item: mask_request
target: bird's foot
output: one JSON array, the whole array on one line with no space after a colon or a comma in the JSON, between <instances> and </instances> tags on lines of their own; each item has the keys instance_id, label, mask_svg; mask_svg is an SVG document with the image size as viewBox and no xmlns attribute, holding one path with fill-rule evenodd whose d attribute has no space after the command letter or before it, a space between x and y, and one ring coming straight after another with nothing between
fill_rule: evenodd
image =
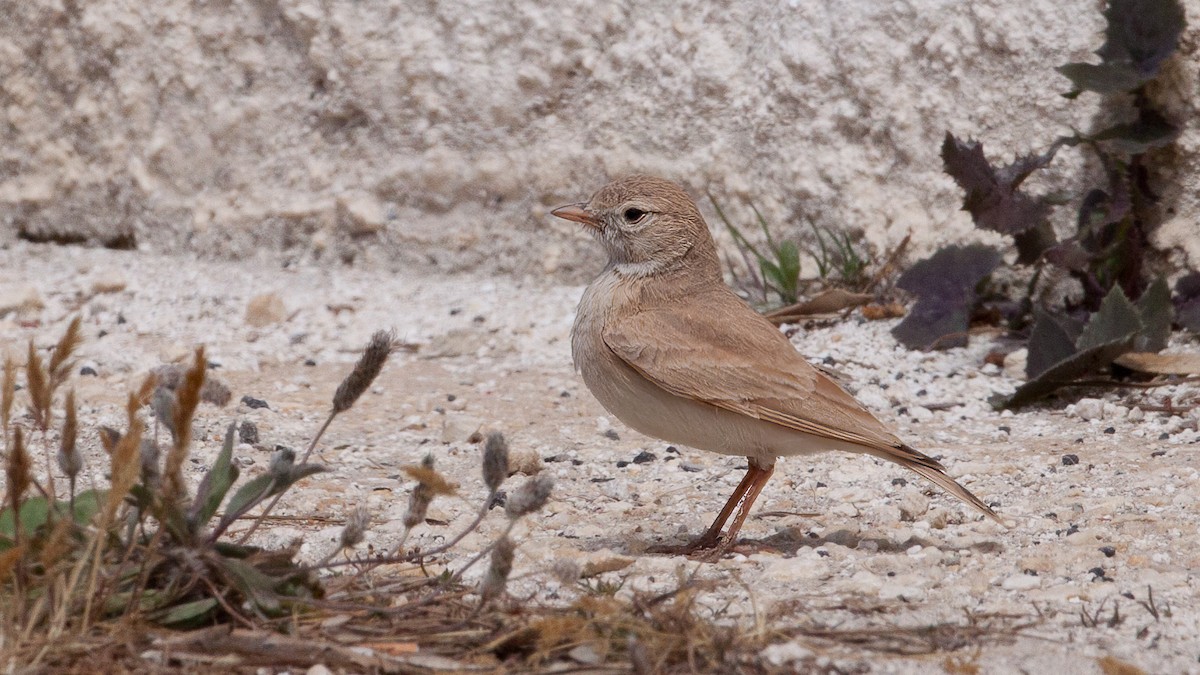
<instances>
[{"instance_id":1,"label":"bird's foot","mask_svg":"<svg viewBox=\"0 0 1200 675\"><path fill-rule=\"evenodd\" d=\"M723 556L733 542L724 536L713 537L703 536L686 544L680 545L657 545L646 548L646 552L652 554L674 556L685 556L690 559L705 562L712 562Z\"/></svg>"}]
</instances>

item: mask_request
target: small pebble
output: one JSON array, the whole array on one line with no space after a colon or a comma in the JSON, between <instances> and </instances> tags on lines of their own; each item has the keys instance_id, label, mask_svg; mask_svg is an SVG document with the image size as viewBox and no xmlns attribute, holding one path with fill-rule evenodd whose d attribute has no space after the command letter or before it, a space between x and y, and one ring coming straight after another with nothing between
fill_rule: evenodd
<instances>
[{"instance_id":1,"label":"small pebble","mask_svg":"<svg viewBox=\"0 0 1200 675\"><path fill-rule=\"evenodd\" d=\"M93 368L89 366L85 366L80 369L79 374L82 376L96 376L98 375L97 371Z\"/></svg>"},{"instance_id":2,"label":"small pebble","mask_svg":"<svg viewBox=\"0 0 1200 675\"><path fill-rule=\"evenodd\" d=\"M637 454L632 461L636 464L642 464L654 461L657 457L653 453L646 451L642 451Z\"/></svg>"},{"instance_id":3,"label":"small pebble","mask_svg":"<svg viewBox=\"0 0 1200 675\"><path fill-rule=\"evenodd\" d=\"M1115 556L1116 550L1113 546L1104 546L1099 548L1099 551L1103 553L1106 557L1111 558Z\"/></svg>"},{"instance_id":4,"label":"small pebble","mask_svg":"<svg viewBox=\"0 0 1200 675\"><path fill-rule=\"evenodd\" d=\"M1062 466L1070 466L1079 464L1079 459L1078 455L1074 454L1064 454L1061 459Z\"/></svg>"},{"instance_id":5,"label":"small pebble","mask_svg":"<svg viewBox=\"0 0 1200 675\"><path fill-rule=\"evenodd\" d=\"M691 463L685 462L681 462L679 466L683 471L688 472L699 472L703 471L703 468L697 465Z\"/></svg>"},{"instance_id":6,"label":"small pebble","mask_svg":"<svg viewBox=\"0 0 1200 675\"><path fill-rule=\"evenodd\" d=\"M255 423L246 419L240 425L238 429L238 434L240 443L251 445L257 445L260 441L259 433Z\"/></svg>"},{"instance_id":7,"label":"small pebble","mask_svg":"<svg viewBox=\"0 0 1200 675\"><path fill-rule=\"evenodd\" d=\"M1115 434L1116 431L1115 428L1110 426L1110 427L1105 428L1103 433L1108 434Z\"/></svg>"},{"instance_id":8,"label":"small pebble","mask_svg":"<svg viewBox=\"0 0 1200 675\"><path fill-rule=\"evenodd\" d=\"M269 405L265 400L259 399L246 395L241 400L242 404L251 409L257 409L264 408L269 409Z\"/></svg>"},{"instance_id":9,"label":"small pebble","mask_svg":"<svg viewBox=\"0 0 1200 675\"><path fill-rule=\"evenodd\" d=\"M615 429L609 428L602 433L603 437L615 441L619 441L620 437L618 433Z\"/></svg>"}]
</instances>

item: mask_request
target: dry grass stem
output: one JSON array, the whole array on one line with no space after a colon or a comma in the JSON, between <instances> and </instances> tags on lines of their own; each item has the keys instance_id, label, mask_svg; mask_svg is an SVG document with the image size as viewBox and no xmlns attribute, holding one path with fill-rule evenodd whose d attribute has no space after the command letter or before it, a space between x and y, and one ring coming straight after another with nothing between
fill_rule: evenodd
<instances>
[{"instance_id":1,"label":"dry grass stem","mask_svg":"<svg viewBox=\"0 0 1200 675\"><path fill-rule=\"evenodd\" d=\"M19 545L21 537L20 513L22 498L32 481L32 463L25 447L23 430L19 426L14 428L11 447L6 458L6 482L8 494L7 502L13 510L14 518L14 541Z\"/></svg>"},{"instance_id":2,"label":"dry grass stem","mask_svg":"<svg viewBox=\"0 0 1200 675\"><path fill-rule=\"evenodd\" d=\"M48 368L51 393L69 377L73 364L71 358L83 340L80 329L81 323L81 318L77 316L72 319L63 335L56 345L51 355Z\"/></svg>"},{"instance_id":3,"label":"dry grass stem","mask_svg":"<svg viewBox=\"0 0 1200 675\"><path fill-rule=\"evenodd\" d=\"M128 429L116 444L111 454L111 488L108 493L104 507L101 513L101 529L106 529L113 521L117 510L124 500L125 496L136 482L141 470L140 448L143 431L143 424L137 413L139 407L136 395L131 394L126 406L127 412Z\"/></svg>"},{"instance_id":4,"label":"dry grass stem","mask_svg":"<svg viewBox=\"0 0 1200 675\"><path fill-rule=\"evenodd\" d=\"M11 417L11 413L15 397L16 364L11 357L6 356L4 366L4 371L2 389L0 389L0 430L7 431Z\"/></svg>"},{"instance_id":5,"label":"dry grass stem","mask_svg":"<svg viewBox=\"0 0 1200 675\"><path fill-rule=\"evenodd\" d=\"M396 338L394 332L381 330L373 334L366 348L349 375L341 382L334 395L332 404L334 414L347 411L368 388L381 371L395 344Z\"/></svg>"},{"instance_id":6,"label":"dry grass stem","mask_svg":"<svg viewBox=\"0 0 1200 675\"><path fill-rule=\"evenodd\" d=\"M74 390L68 390L64 402L64 419L57 458L59 468L69 479L69 488L70 508L74 510L77 476L83 467L83 457L77 446L78 427L77 422L77 409Z\"/></svg>"},{"instance_id":7,"label":"dry grass stem","mask_svg":"<svg viewBox=\"0 0 1200 675\"><path fill-rule=\"evenodd\" d=\"M177 502L186 498L187 489L182 474L182 466L187 457L191 437L192 423L196 409L200 401L200 392L205 380L207 361L205 357L205 350L202 345L195 350L193 364L186 372L180 385L176 390L175 403L173 410L173 444L167 455L164 468L163 495L166 502Z\"/></svg>"},{"instance_id":8,"label":"dry grass stem","mask_svg":"<svg viewBox=\"0 0 1200 675\"><path fill-rule=\"evenodd\" d=\"M44 431L49 427L51 411L51 393L50 388L41 358L38 354L33 340L31 339L28 345L28 352L26 368L27 376L27 388L29 392L31 413L38 428Z\"/></svg>"}]
</instances>

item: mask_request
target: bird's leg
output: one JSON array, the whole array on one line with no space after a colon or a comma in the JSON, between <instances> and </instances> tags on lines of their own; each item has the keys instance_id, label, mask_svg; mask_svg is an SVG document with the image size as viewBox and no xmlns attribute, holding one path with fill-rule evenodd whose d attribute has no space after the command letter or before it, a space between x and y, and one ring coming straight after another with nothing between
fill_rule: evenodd
<instances>
[{"instance_id":1,"label":"bird's leg","mask_svg":"<svg viewBox=\"0 0 1200 675\"><path fill-rule=\"evenodd\" d=\"M722 552L727 547L736 542L737 536L753 505L759 495L774 472L774 465L764 469L759 467L757 473L752 480L741 500L738 513L728 531L722 544L717 550ZM751 468L755 468L752 463Z\"/></svg>"},{"instance_id":2,"label":"bird's leg","mask_svg":"<svg viewBox=\"0 0 1200 675\"><path fill-rule=\"evenodd\" d=\"M746 473L727 501L714 521L704 535L688 544L687 549L691 551L715 547L719 543L724 525L745 494L763 470L751 462Z\"/></svg>"},{"instance_id":3,"label":"bird's leg","mask_svg":"<svg viewBox=\"0 0 1200 675\"><path fill-rule=\"evenodd\" d=\"M731 543L744 522L753 503L774 471L774 467L763 468L750 461L747 472L705 534L683 546L653 546L648 551L654 553L680 554L689 555L705 550L716 550L718 553ZM728 536L722 539L722 529L730 516L740 504L740 509Z\"/></svg>"}]
</instances>

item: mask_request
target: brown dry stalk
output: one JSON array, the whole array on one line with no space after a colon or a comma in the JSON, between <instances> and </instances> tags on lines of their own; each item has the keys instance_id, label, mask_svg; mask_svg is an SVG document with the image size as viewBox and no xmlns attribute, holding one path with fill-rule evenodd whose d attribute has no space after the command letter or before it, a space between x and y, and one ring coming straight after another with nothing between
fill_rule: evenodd
<instances>
[{"instance_id":1,"label":"brown dry stalk","mask_svg":"<svg viewBox=\"0 0 1200 675\"><path fill-rule=\"evenodd\" d=\"M0 553L0 583L6 582L18 564L23 558L25 547L24 545L18 545Z\"/></svg>"},{"instance_id":2,"label":"brown dry stalk","mask_svg":"<svg viewBox=\"0 0 1200 675\"><path fill-rule=\"evenodd\" d=\"M11 412L15 396L16 365L10 356L6 356L4 366L4 375L2 389L2 393L0 393L0 430L7 431L11 417Z\"/></svg>"},{"instance_id":3,"label":"brown dry stalk","mask_svg":"<svg viewBox=\"0 0 1200 675\"><path fill-rule=\"evenodd\" d=\"M71 368L70 358L82 341L82 337L80 329L81 320L78 316L73 319L55 347L50 359L48 368L51 393L69 377Z\"/></svg>"},{"instance_id":4,"label":"brown dry stalk","mask_svg":"<svg viewBox=\"0 0 1200 675\"><path fill-rule=\"evenodd\" d=\"M204 383L207 365L204 346L200 346L196 350L192 366L184 374L183 381L176 391L176 404L174 408L174 443L167 455L164 470L164 501L175 502L184 498L186 494L186 486L183 479L182 466L187 457L187 452L191 437L192 423L196 409L200 401L200 392Z\"/></svg>"},{"instance_id":5,"label":"brown dry stalk","mask_svg":"<svg viewBox=\"0 0 1200 675\"><path fill-rule=\"evenodd\" d=\"M112 522L118 508L124 501L125 496L136 482L141 469L140 454L140 447L143 430L143 424L137 413L139 407L136 395L131 394L127 403L128 431L118 441L111 454L111 488L108 493L100 524L102 529L107 528Z\"/></svg>"},{"instance_id":6,"label":"brown dry stalk","mask_svg":"<svg viewBox=\"0 0 1200 675\"><path fill-rule=\"evenodd\" d=\"M43 545L39 557L40 562L43 568L48 571L74 547L70 537L74 524L74 513L68 516L60 518L56 521L50 534Z\"/></svg>"},{"instance_id":7,"label":"brown dry stalk","mask_svg":"<svg viewBox=\"0 0 1200 675\"><path fill-rule=\"evenodd\" d=\"M23 432L20 426L14 428L12 446L6 457L6 475L8 491L8 502L13 511L14 521L14 541L19 544L21 532L20 519L20 508L23 495L28 488L32 481L31 472L32 462L25 448Z\"/></svg>"},{"instance_id":8,"label":"brown dry stalk","mask_svg":"<svg viewBox=\"0 0 1200 675\"><path fill-rule=\"evenodd\" d=\"M28 345L28 354L26 367L27 375L27 386L30 398L30 409L37 427L44 431L49 427L50 419L51 392L47 376L32 338Z\"/></svg>"}]
</instances>

